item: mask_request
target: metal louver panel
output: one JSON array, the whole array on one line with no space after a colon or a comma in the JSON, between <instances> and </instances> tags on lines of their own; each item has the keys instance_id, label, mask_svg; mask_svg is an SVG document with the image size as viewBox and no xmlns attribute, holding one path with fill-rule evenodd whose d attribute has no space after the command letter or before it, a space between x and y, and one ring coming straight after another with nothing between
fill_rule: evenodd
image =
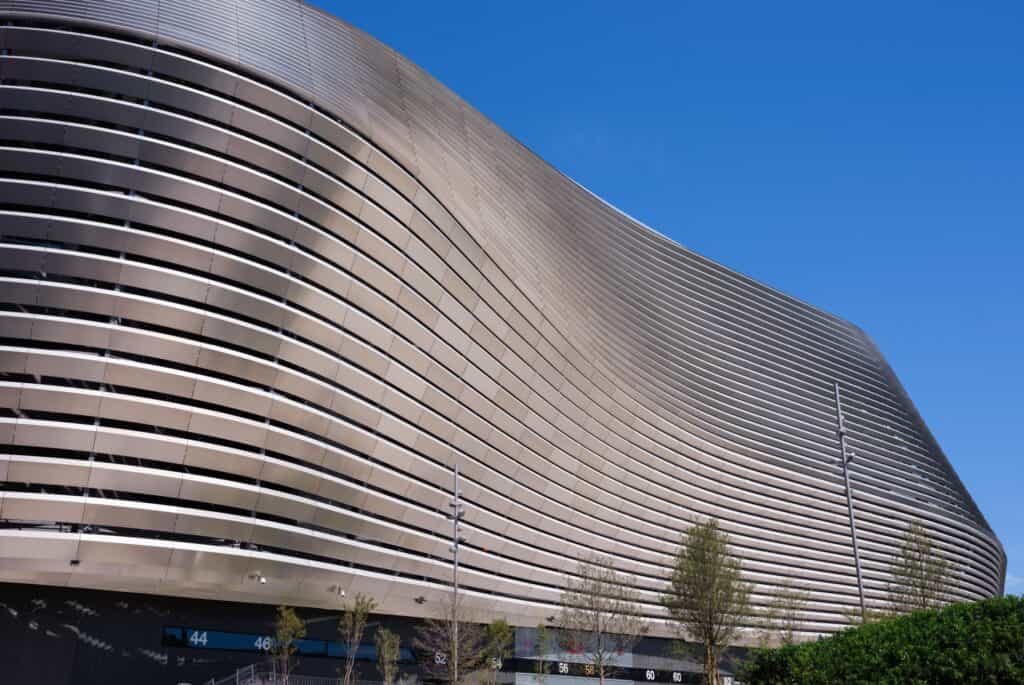
<instances>
[{"instance_id":1,"label":"metal louver panel","mask_svg":"<svg viewBox=\"0 0 1024 685\"><path fill-rule=\"evenodd\" d=\"M834 430L832 382L843 385L868 602L883 601L890 553L910 521L921 521L956 570L949 596L966 601L1003 592L1004 551L875 346L859 328L694 254L616 211L549 167L403 57L349 26L298 1L202 2L0 1L0 580L327 607L338 586L375 595L383 612L415 616L444 591L449 572L445 519L451 466L460 463L470 539L460 557L462 584L478 609L531 627L548 616L578 555L599 550L634 577L652 620L663 615L657 600L681 531L695 518L715 516L732 536L762 605L794 578L811 593L802 628L811 634L838 630L858 600ZM257 569L268 584L247 581Z\"/></svg>"}]
</instances>

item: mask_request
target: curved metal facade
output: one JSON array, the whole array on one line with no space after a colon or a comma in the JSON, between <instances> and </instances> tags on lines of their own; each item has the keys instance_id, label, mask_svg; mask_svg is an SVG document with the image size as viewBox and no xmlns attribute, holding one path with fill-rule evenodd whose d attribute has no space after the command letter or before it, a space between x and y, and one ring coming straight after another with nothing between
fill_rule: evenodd
<instances>
[{"instance_id":1,"label":"curved metal facade","mask_svg":"<svg viewBox=\"0 0 1024 685\"><path fill-rule=\"evenodd\" d=\"M958 572L948 591L963 601L1002 593L1004 551L877 350L859 328L693 254L616 211L545 164L419 69L374 40L312 7L291 1L0 0L0 301L0 407L0 580L329 607L338 588L373 593L385 613L429 614L450 575L446 516L452 464L461 464L469 541L463 549L461 582L480 611L531 626L550 614L577 555L596 549L636 576L652 617L680 532L694 518L716 516L731 535L762 605L789 579L811 591L804 629L824 633L841 627L857 596L834 429L833 380L842 383L855 462L852 469L868 601L882 601L888 557L909 521L920 519Z\"/></svg>"}]
</instances>

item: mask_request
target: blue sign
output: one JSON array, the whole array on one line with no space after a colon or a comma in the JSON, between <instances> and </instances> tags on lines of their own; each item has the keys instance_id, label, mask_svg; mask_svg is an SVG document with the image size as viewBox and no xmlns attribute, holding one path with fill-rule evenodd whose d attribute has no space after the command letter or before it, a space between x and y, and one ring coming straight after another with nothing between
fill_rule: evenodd
<instances>
[{"instance_id":1,"label":"blue sign","mask_svg":"<svg viewBox=\"0 0 1024 685\"><path fill-rule=\"evenodd\" d=\"M270 653L274 645L274 636L213 630L201 628L171 626L163 629L162 643L164 646L200 649L225 650ZM304 656L312 656L338 658L345 658L347 651L345 646L336 641L301 639L293 642L297 654ZM359 645L356 654L356 660L375 661L377 657L376 646L371 644ZM400 662L411 662L415 660L412 650L401 647L399 658Z\"/></svg>"}]
</instances>

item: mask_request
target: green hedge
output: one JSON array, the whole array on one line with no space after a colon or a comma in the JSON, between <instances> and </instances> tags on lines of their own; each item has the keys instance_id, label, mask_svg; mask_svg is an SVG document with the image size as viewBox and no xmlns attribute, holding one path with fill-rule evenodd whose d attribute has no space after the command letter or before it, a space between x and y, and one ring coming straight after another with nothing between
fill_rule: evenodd
<instances>
[{"instance_id":1,"label":"green hedge","mask_svg":"<svg viewBox=\"0 0 1024 685\"><path fill-rule=\"evenodd\" d=\"M953 605L940 610L925 611L845 630L827 639L777 649L756 651L741 671L740 680L751 685L780 685L784 684L831 685L836 683L943 684L986 683L997 684L1024 683L1024 599L1012 596L975 603Z\"/></svg>"}]
</instances>

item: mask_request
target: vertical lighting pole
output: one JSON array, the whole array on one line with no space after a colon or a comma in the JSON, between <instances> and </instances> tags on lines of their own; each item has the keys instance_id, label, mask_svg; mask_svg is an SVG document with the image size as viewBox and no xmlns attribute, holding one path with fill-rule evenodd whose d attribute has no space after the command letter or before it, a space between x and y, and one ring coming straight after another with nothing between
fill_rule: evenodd
<instances>
[{"instance_id":1,"label":"vertical lighting pole","mask_svg":"<svg viewBox=\"0 0 1024 685\"><path fill-rule=\"evenodd\" d=\"M451 619L452 623L451 632L453 638L451 652L453 681L450 685L457 685L459 664L458 660L459 638L458 603L458 570L459 566L458 555L460 543L464 541L460 534L460 521L464 515L464 508L461 502L461 490L459 486L459 467L457 462L454 467L453 486L453 499L449 505L452 509L452 544L450 550L453 556L452 593Z\"/></svg>"},{"instance_id":2,"label":"vertical lighting pole","mask_svg":"<svg viewBox=\"0 0 1024 685\"><path fill-rule=\"evenodd\" d=\"M841 454L840 461L844 480L856 574L859 596L861 618L864 622L866 615L866 611L861 567L857 537L855 516L848 469L848 465L853 459L852 453L848 453L846 438L846 428L841 403L839 382L835 381L834 385L837 422L837 433L840 445Z\"/></svg>"}]
</instances>

